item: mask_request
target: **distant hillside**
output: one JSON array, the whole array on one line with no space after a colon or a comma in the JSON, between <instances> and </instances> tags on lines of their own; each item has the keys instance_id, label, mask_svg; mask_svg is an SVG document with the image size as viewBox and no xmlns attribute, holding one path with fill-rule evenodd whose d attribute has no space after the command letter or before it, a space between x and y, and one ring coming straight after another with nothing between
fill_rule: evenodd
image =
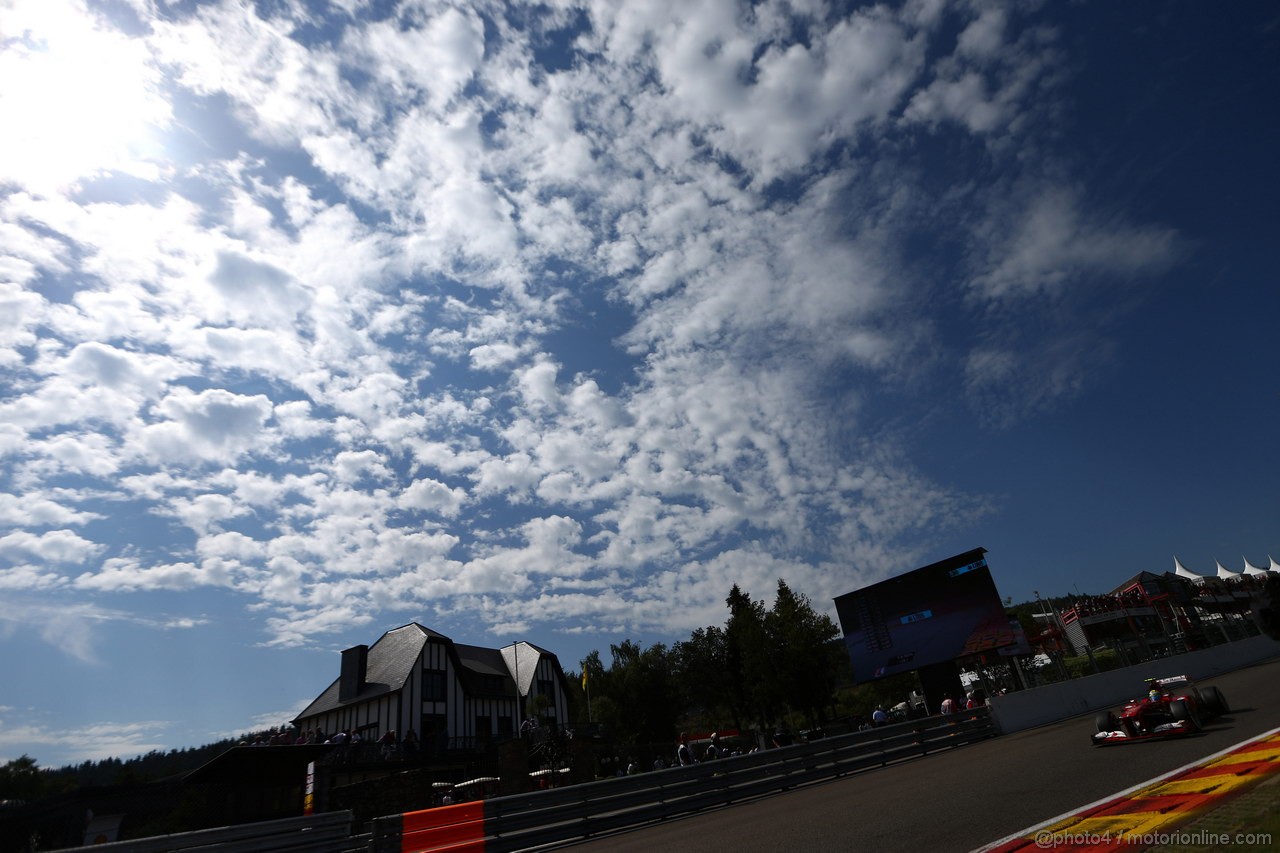
<instances>
[{"instance_id":1,"label":"distant hillside","mask_svg":"<svg viewBox=\"0 0 1280 853\"><path fill-rule=\"evenodd\" d=\"M0 766L0 800L19 800L30 802L78 788L147 782L183 775L199 767L228 749L244 741L252 742L257 735L270 736L270 731L249 733L240 737L226 739L201 746L165 751L156 750L129 759L111 758L60 767L56 769L40 768L34 759L24 756Z\"/></svg>"}]
</instances>

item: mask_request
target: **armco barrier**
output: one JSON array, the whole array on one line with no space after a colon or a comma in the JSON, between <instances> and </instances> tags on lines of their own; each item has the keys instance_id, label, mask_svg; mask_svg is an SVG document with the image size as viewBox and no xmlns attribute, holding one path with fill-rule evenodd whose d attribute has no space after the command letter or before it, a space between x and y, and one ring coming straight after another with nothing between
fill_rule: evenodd
<instances>
[{"instance_id":1,"label":"armco barrier","mask_svg":"<svg viewBox=\"0 0 1280 853\"><path fill-rule=\"evenodd\" d=\"M369 849L366 841L351 836L352 814L348 810L312 815L107 843L85 847L65 848L54 853L174 853L197 850L201 853L344 853L348 851Z\"/></svg>"},{"instance_id":2,"label":"armco barrier","mask_svg":"<svg viewBox=\"0 0 1280 853\"><path fill-rule=\"evenodd\" d=\"M373 822L371 853L427 853L431 851L504 853L598 835L753 798L966 744L997 734L986 708L899 724L701 764L475 802L377 818Z\"/></svg>"},{"instance_id":3,"label":"armco barrier","mask_svg":"<svg viewBox=\"0 0 1280 853\"><path fill-rule=\"evenodd\" d=\"M410 850L447 850L453 853L482 853L485 849L485 810L483 800L410 812L376 819L372 836L372 849L400 852Z\"/></svg>"},{"instance_id":4,"label":"armco barrier","mask_svg":"<svg viewBox=\"0 0 1280 853\"><path fill-rule=\"evenodd\" d=\"M1280 653L1280 643L1264 634L1250 638L1066 681L992 697L991 709L1001 733L1007 734L1119 704L1144 691L1144 679L1184 674L1202 680L1277 657Z\"/></svg>"}]
</instances>

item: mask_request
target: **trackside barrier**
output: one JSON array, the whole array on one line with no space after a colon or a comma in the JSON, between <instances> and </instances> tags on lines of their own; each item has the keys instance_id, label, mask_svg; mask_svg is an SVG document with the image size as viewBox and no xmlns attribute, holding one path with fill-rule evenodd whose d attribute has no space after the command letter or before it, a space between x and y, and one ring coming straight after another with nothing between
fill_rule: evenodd
<instances>
[{"instance_id":1,"label":"trackside barrier","mask_svg":"<svg viewBox=\"0 0 1280 853\"><path fill-rule=\"evenodd\" d=\"M73 848L64 848L55 853L174 853L197 850L201 853L344 853L348 851L369 849L367 842L351 836L352 813L348 810L216 828Z\"/></svg>"},{"instance_id":2,"label":"trackside barrier","mask_svg":"<svg viewBox=\"0 0 1280 853\"><path fill-rule=\"evenodd\" d=\"M483 853L485 849L485 810L483 800L416 811L375 819L373 828L371 849L397 853L409 853L409 851L446 850L452 853Z\"/></svg>"},{"instance_id":3,"label":"trackside barrier","mask_svg":"<svg viewBox=\"0 0 1280 853\"><path fill-rule=\"evenodd\" d=\"M986 708L887 726L807 743L682 767L374 819L370 853L480 853L505 853L608 833L766 795L986 739L998 733Z\"/></svg>"}]
</instances>

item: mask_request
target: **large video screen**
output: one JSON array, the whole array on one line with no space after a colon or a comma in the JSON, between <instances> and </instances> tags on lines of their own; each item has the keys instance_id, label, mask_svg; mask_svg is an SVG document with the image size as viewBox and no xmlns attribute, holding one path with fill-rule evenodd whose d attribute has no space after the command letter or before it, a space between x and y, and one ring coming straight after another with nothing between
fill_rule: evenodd
<instances>
[{"instance_id":1,"label":"large video screen","mask_svg":"<svg viewBox=\"0 0 1280 853\"><path fill-rule=\"evenodd\" d=\"M835 598L835 602L856 682L862 683L969 655L1012 645L1017 639L1006 614L985 559L985 549L978 548Z\"/></svg>"}]
</instances>

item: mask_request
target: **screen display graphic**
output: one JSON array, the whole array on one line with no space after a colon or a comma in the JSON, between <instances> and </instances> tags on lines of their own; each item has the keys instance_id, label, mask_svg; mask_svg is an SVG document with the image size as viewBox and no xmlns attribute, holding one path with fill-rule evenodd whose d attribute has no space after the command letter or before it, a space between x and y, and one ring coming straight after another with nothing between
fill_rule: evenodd
<instances>
[{"instance_id":1,"label":"screen display graphic","mask_svg":"<svg viewBox=\"0 0 1280 853\"><path fill-rule=\"evenodd\" d=\"M976 549L837 597L835 602L856 682L862 683L926 666L1011 645L1017 641L985 560L985 549Z\"/></svg>"}]
</instances>

